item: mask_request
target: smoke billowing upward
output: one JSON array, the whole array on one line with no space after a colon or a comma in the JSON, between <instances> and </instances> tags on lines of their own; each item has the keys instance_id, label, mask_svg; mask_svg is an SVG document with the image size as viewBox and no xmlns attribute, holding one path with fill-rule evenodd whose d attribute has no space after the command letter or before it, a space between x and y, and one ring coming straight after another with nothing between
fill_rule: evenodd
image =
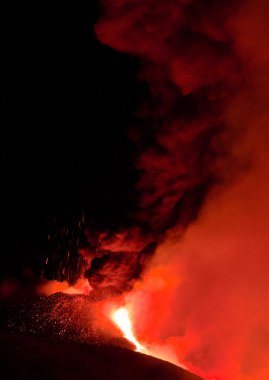
<instances>
[{"instance_id":1,"label":"smoke billowing upward","mask_svg":"<svg viewBox=\"0 0 269 380\"><path fill-rule=\"evenodd\" d=\"M217 154L213 137L222 129L224 120L222 113L223 103L239 85L241 78L238 59L233 49L231 38L225 24L230 12L228 5L235 2L224 2L217 6L213 2L167 1L129 1L115 2L103 1L104 14L96 28L97 35L101 41L121 51L127 52L137 57L141 63L140 77L148 83L150 98L142 104L138 113L139 121L130 133L138 149L137 166L141 171L138 187L140 194L139 208L136 218L143 223L154 233L159 234L178 221L184 228L194 217L205 192L214 176L210 166L212 158Z\"/></svg>"},{"instance_id":2,"label":"smoke billowing upward","mask_svg":"<svg viewBox=\"0 0 269 380\"><path fill-rule=\"evenodd\" d=\"M165 342L173 347L180 360L208 378L231 380L267 380L269 375L268 359L269 347L268 263L269 241L268 237L269 193L268 173L269 157L267 145L269 130L268 104L269 100L269 58L268 49L269 37L266 17L269 7L265 0L215 1L102 0L103 14L96 27L97 36L104 43L120 51L129 53L140 61L139 79L147 82L148 92L137 111L137 124L129 133L137 148L136 166L140 169L138 209L132 220L138 227L112 235L104 233L97 237L99 257L89 276L100 286L107 283L111 268L114 274L113 286L117 287L123 277L115 275L117 264L118 274L123 263L124 282L135 286L126 299L137 315L137 330L150 342ZM145 258L155 251L149 263ZM132 249L127 248L132 240Z\"/></svg>"},{"instance_id":3,"label":"smoke billowing upward","mask_svg":"<svg viewBox=\"0 0 269 380\"><path fill-rule=\"evenodd\" d=\"M135 126L129 130L130 137L136 146L136 166L139 170L140 176L137 186L138 198L137 209L131 218L132 229L94 236L89 233L88 239L94 250L89 249L86 257L96 256L87 275L93 287L104 287L111 286L120 290L125 290L120 284L127 284L127 289L139 275L155 248L157 243L161 241L166 231L175 226L183 233L189 223L195 219L210 187L221 179L215 168L216 158L227 155L227 146L221 142L225 125L224 111L226 104L242 84L241 62L234 48L233 40L227 24L236 9L237 2L227 1L217 5L211 1L126 1L103 1L103 14L96 26L96 34L100 41L122 52L129 53L138 60L140 67L138 78L147 84L147 91L137 111ZM136 246L129 252L130 241Z\"/></svg>"}]
</instances>

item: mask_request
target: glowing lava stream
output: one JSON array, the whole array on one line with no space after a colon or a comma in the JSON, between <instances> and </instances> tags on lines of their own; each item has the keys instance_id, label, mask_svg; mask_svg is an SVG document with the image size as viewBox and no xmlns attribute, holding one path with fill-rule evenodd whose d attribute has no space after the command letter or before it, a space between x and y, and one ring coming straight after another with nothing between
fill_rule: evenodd
<instances>
[{"instance_id":1,"label":"glowing lava stream","mask_svg":"<svg viewBox=\"0 0 269 380\"><path fill-rule=\"evenodd\" d=\"M112 319L121 330L123 333L124 337L135 345L136 349L136 351L146 353L146 350L136 339L133 332L132 327L131 321L127 310L125 307L121 307L112 314Z\"/></svg>"},{"instance_id":2,"label":"glowing lava stream","mask_svg":"<svg viewBox=\"0 0 269 380\"><path fill-rule=\"evenodd\" d=\"M179 362L177 358L173 352L164 347L161 348L157 346L152 346L147 348L139 343L135 337L133 332L131 320L128 311L125 307L122 307L111 313L111 318L114 322L120 329L122 332L124 337L128 340L133 343L136 348L136 351L148 355L155 357L159 359L167 361L185 369L189 369L186 366Z\"/></svg>"}]
</instances>

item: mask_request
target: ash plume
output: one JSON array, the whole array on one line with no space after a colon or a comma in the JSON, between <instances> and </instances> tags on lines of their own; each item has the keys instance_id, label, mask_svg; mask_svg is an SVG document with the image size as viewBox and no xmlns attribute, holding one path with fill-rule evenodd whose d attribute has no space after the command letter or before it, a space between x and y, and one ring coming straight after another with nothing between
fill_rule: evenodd
<instances>
[{"instance_id":1,"label":"ash plume","mask_svg":"<svg viewBox=\"0 0 269 380\"><path fill-rule=\"evenodd\" d=\"M96 29L100 40L116 49L136 56L141 62L140 78L147 81L151 100L143 103L138 111L139 125L129 133L137 145L137 166L142 170L138 186L140 197L136 219L157 243L157 251L144 270L141 281L137 281L133 290L126 298L137 314L138 327L149 342L165 342L173 347L181 361L208 379L267 380L269 375L268 358L269 347L268 330L269 311L268 304L268 253L269 249L268 228L269 201L268 174L269 160L268 147L269 57L268 50L269 36L267 23L268 3L264 0L222 1L103 1L103 15Z\"/></svg>"},{"instance_id":2,"label":"ash plume","mask_svg":"<svg viewBox=\"0 0 269 380\"><path fill-rule=\"evenodd\" d=\"M101 42L133 56L140 62L139 78L148 84L148 94L144 96L137 113L137 124L129 133L137 148L136 164L141 174L137 187L139 194L138 208L132 220L140 226L139 233L148 244L154 242L154 254L150 260L141 260L143 272L126 298L138 317L137 329L150 342L164 342L173 348L181 361L208 379L267 380L269 375L268 360L269 345L268 334L269 309L268 304L268 252L269 248L268 229L269 202L268 173L269 158L267 145L268 139L269 66L267 17L269 6L265 0L250 0L217 2L208 0L160 1L104 0L102 16L95 29ZM121 251L137 257L142 250L141 246L131 252ZM137 241L134 232L131 240Z\"/></svg>"},{"instance_id":3,"label":"ash plume","mask_svg":"<svg viewBox=\"0 0 269 380\"><path fill-rule=\"evenodd\" d=\"M215 166L218 158L228 155L228 145L221 143L226 139L222 136L226 126L225 109L227 103L243 83L243 78L240 58L235 50L232 36L228 26L228 22L239 6L239 1L225 1L217 5L212 1L131 1L108 1L101 1L102 14L96 26L96 35L101 42L134 57L139 63L138 79L146 84L146 89L135 116L135 125L129 130L129 134L136 148L136 166L140 174L137 186L137 208L130 218L132 227L118 231L88 232L89 247L82 253L90 263L90 267L86 274L93 288L112 286L118 292L130 289L151 258L156 247L163 239L167 231L176 226L182 235L189 224L196 218L210 188L221 180ZM129 249L130 243L134 248Z\"/></svg>"}]
</instances>

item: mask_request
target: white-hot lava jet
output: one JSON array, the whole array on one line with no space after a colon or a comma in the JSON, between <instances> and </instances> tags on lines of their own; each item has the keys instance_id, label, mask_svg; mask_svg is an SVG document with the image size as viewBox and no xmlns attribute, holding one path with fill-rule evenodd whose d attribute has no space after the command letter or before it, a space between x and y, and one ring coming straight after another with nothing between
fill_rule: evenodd
<instances>
[{"instance_id":1,"label":"white-hot lava jet","mask_svg":"<svg viewBox=\"0 0 269 380\"><path fill-rule=\"evenodd\" d=\"M137 349L135 350L140 352L145 350L143 346L138 342L134 335L131 322L128 311L125 307L122 307L114 311L112 315L112 319L120 329L122 332L125 338L134 344L136 348Z\"/></svg>"}]
</instances>

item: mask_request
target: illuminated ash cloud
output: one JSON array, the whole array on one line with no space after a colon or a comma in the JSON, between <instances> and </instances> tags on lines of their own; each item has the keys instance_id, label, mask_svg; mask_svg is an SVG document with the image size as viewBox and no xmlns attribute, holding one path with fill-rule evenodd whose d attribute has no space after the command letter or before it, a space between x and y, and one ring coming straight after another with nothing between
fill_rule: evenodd
<instances>
[{"instance_id":1,"label":"illuminated ash cloud","mask_svg":"<svg viewBox=\"0 0 269 380\"><path fill-rule=\"evenodd\" d=\"M269 128L269 43L268 20L269 4L267 0L215 1L196 0L192 1L103 1L103 16L96 29L100 40L120 51L132 54L140 61L141 69L138 76L147 81L150 95L149 100L143 102L137 113L139 124L129 133L137 145L137 167L142 170L138 186L140 194L136 221L158 245L154 256L143 273L142 279L125 298L137 315L133 317L138 324L138 329L147 342L166 342L175 350L181 362L208 379L265 380L269 378L268 356L269 352L269 297L268 274L269 156L268 148ZM214 182L221 186L210 187Z\"/></svg>"},{"instance_id":2,"label":"illuminated ash cloud","mask_svg":"<svg viewBox=\"0 0 269 380\"><path fill-rule=\"evenodd\" d=\"M215 175L212 169L212 161L218 152L214 138L223 127L222 108L225 101L241 82L239 62L234 51L231 38L226 27L226 21L234 10L235 1L226 1L217 4L213 1L125 1L103 1L104 14L96 28L97 35L101 41L119 50L136 56L141 62L140 78L148 82L150 97L138 111L139 120L136 127L129 133L137 146L138 155L136 165L142 171L138 186L141 196L137 218L147 224L152 231L159 233L179 220L184 227L193 219L202 200L205 191Z\"/></svg>"},{"instance_id":3,"label":"illuminated ash cloud","mask_svg":"<svg viewBox=\"0 0 269 380\"><path fill-rule=\"evenodd\" d=\"M140 65L138 79L147 83L148 90L136 113L136 125L129 132L137 150L136 165L140 172L140 178L137 184L139 196L136 212L133 216L133 222L141 228L140 234L133 233L131 239L140 241L142 232L145 240L144 245L132 251L132 259L126 249L119 248L120 254L97 258L93 267L88 272L95 283L101 285L109 271L115 272L116 267L127 266L129 261L132 268L125 277L124 282L136 276L143 266L144 259L140 260L140 252L150 243L159 242L166 231L176 225L181 232L197 217L199 209L211 185L219 180L214 164L216 157L226 154L226 147L220 145L218 137L226 127L223 112L226 103L242 83L240 64L227 26L230 17L236 10L238 2L229 0L220 2L205 0L198 1L182 0L102 0L102 15L96 26L96 34L100 41L119 51L128 53L137 59ZM116 251L108 247L108 251ZM126 246L125 238L122 245Z\"/></svg>"},{"instance_id":4,"label":"illuminated ash cloud","mask_svg":"<svg viewBox=\"0 0 269 380\"><path fill-rule=\"evenodd\" d=\"M116 233L92 233L90 230L87 235L89 244L87 248L81 252L89 263L89 269L85 271L85 275L89 280L91 287L100 291L100 295L107 296L131 290L134 283L139 277L143 267L148 259L154 251L156 244L152 241L151 237L144 234L137 228L132 228Z\"/></svg>"}]
</instances>

